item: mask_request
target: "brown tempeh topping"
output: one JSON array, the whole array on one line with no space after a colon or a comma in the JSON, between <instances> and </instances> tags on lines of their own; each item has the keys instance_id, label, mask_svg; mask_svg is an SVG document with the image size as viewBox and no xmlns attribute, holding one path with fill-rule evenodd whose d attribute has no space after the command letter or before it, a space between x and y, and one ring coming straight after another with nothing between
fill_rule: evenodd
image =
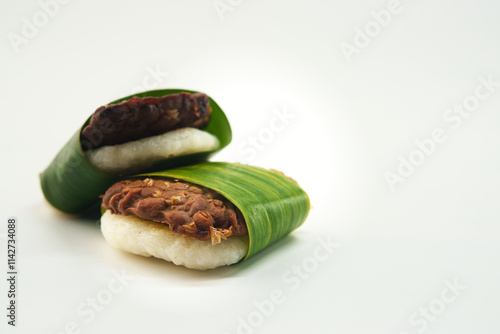
<instances>
[{"instance_id":1,"label":"brown tempeh topping","mask_svg":"<svg viewBox=\"0 0 500 334\"><path fill-rule=\"evenodd\" d=\"M206 94L200 93L192 94L185 92L159 97L135 97L123 102L100 107L94 112L88 125L82 130L81 137L82 148L85 150L98 148L103 146L120 144L130 141L161 134L173 130L185 127L203 128L209 123L211 110L209 103L209 98Z\"/></svg>"},{"instance_id":2,"label":"brown tempeh topping","mask_svg":"<svg viewBox=\"0 0 500 334\"><path fill-rule=\"evenodd\" d=\"M214 191L200 186L168 179L155 179L148 178L141 180L126 180L118 182L111 186L104 195L102 207L109 210L114 214L133 215L143 219L166 224L175 232L187 237L192 237L202 240L211 240L212 244L216 244L232 235L244 235L248 233L244 219L238 208L221 195Z\"/></svg>"}]
</instances>

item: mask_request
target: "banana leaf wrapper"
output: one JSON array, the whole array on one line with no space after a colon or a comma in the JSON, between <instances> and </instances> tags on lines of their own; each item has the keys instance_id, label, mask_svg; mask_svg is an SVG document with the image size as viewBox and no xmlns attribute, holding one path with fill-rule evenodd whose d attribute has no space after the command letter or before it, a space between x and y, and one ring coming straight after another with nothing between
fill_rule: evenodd
<instances>
[{"instance_id":1,"label":"banana leaf wrapper","mask_svg":"<svg viewBox=\"0 0 500 334\"><path fill-rule=\"evenodd\" d=\"M59 152L47 168L41 173L40 177L42 192L49 203L60 211L72 214L79 214L94 209L98 210L101 195L114 183L126 175L122 174L118 175L111 174L100 171L90 164L81 148L80 137L81 131L90 121L91 115L87 120ZM139 172L155 171L205 161L230 143L232 136L230 125L224 113L214 100L210 97L210 104L212 111L209 123L203 130L217 137L219 141L219 147L215 150L164 159L156 162L150 167ZM142 97L156 97L183 92L196 93L195 91L180 89L165 89L163 90L155 90L131 95L109 103L114 104L127 100L135 96Z\"/></svg>"},{"instance_id":2,"label":"banana leaf wrapper","mask_svg":"<svg viewBox=\"0 0 500 334\"><path fill-rule=\"evenodd\" d=\"M241 211L247 224L249 240L249 248L245 259L253 255L282 238L304 223L310 209L310 204L308 195L296 182L279 172L252 166L232 163L216 162L206 162L193 165L185 166L168 170L141 174L148 177L159 176L182 180L203 186L217 191L229 200Z\"/></svg>"}]
</instances>

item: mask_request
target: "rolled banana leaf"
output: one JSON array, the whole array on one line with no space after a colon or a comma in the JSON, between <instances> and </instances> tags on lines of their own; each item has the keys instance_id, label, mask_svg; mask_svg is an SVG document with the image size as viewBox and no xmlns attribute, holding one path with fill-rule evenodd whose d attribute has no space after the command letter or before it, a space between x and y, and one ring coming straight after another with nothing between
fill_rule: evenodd
<instances>
[{"instance_id":1,"label":"rolled banana leaf","mask_svg":"<svg viewBox=\"0 0 500 334\"><path fill-rule=\"evenodd\" d=\"M81 131L90 121L91 115L87 120L59 152L40 177L42 192L49 203L56 208L66 213L75 214L82 213L94 207L97 209L100 200L99 196L105 192L108 187L125 175L116 175L103 172L93 167L86 157L81 147L80 138ZM217 149L210 151L185 155L164 159L156 162L150 167L140 172L163 170L168 168L190 164L204 161L229 144L232 136L230 125L224 113L214 100L210 97L210 105L212 109L210 121L203 130L215 136L220 141ZM113 104L128 100L133 97L157 97L184 92L197 93L196 91L177 89L164 89L143 92L125 97L109 103Z\"/></svg>"},{"instance_id":2,"label":"rolled banana leaf","mask_svg":"<svg viewBox=\"0 0 500 334\"><path fill-rule=\"evenodd\" d=\"M249 248L245 259L253 255L282 238L304 223L310 209L310 204L308 195L296 182L279 172L242 164L218 162L206 162L193 165L185 166L168 170L142 174L139 176L160 176L182 180L203 186L217 191L229 200L240 210L244 217L247 225L249 235Z\"/></svg>"}]
</instances>

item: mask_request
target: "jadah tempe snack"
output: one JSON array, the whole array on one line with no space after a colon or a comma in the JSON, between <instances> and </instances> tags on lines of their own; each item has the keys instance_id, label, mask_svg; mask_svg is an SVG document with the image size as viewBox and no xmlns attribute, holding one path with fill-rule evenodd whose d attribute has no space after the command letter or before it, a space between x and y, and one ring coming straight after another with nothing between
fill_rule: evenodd
<instances>
[{"instance_id":1,"label":"jadah tempe snack","mask_svg":"<svg viewBox=\"0 0 500 334\"><path fill-rule=\"evenodd\" d=\"M119 181L109 188L103 196L101 224L102 233L109 244L116 248L143 256L154 256L189 268L203 270L236 263L256 253L282 238L298 227L305 221L310 208L308 196L296 182L279 172L246 165L226 163L207 162L153 173L148 173Z\"/></svg>"},{"instance_id":2,"label":"jadah tempe snack","mask_svg":"<svg viewBox=\"0 0 500 334\"><path fill-rule=\"evenodd\" d=\"M99 202L99 196L113 183L125 176L141 172L154 171L207 160L210 156L227 145L231 140L231 129L222 109L209 97L204 93L174 89L145 92L124 98L98 108L63 148L45 171L41 175L41 187L46 198L55 208L68 213L81 213Z\"/></svg>"},{"instance_id":3,"label":"jadah tempe snack","mask_svg":"<svg viewBox=\"0 0 500 334\"><path fill-rule=\"evenodd\" d=\"M217 137L207 132L200 130L206 127L210 119L211 110L208 95L201 93L192 94L184 92L160 97L134 97L127 101L98 108L92 116L89 123L82 129L80 142L85 153L91 164L101 171L119 174L136 172L152 165L155 161L181 155L214 150L219 146Z\"/></svg>"}]
</instances>

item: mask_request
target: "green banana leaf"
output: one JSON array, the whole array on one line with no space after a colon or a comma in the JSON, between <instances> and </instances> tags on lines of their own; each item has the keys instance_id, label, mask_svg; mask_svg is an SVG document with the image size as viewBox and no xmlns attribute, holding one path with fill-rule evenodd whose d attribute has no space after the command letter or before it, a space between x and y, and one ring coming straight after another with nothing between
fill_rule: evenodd
<instances>
[{"instance_id":1,"label":"green banana leaf","mask_svg":"<svg viewBox=\"0 0 500 334\"><path fill-rule=\"evenodd\" d=\"M183 180L215 190L232 202L242 213L245 219L249 234L249 249L245 259L253 255L282 238L298 227L305 221L310 209L310 204L308 196L302 188L294 181L279 172L252 166L232 163L216 162L206 162L167 170L141 174L140 176L159 176Z\"/></svg>"},{"instance_id":2,"label":"green banana leaf","mask_svg":"<svg viewBox=\"0 0 500 334\"><path fill-rule=\"evenodd\" d=\"M42 192L49 203L56 208L64 212L72 214L80 214L98 205L100 200L99 196L105 192L108 187L125 175L116 175L103 172L98 170L87 160L80 143L80 133L90 120L90 116L87 120L59 152L44 172L40 174ZM230 125L223 111L211 97L210 104L212 110L210 122L204 130L218 138L220 145L216 150L164 159L156 162L150 167L140 172L155 171L200 162L207 160L214 154L229 144L232 136ZM154 90L128 96L109 103L112 104L127 100L134 96L143 97L156 97L183 92L196 93L196 91L177 89L164 89L162 90Z\"/></svg>"}]
</instances>

